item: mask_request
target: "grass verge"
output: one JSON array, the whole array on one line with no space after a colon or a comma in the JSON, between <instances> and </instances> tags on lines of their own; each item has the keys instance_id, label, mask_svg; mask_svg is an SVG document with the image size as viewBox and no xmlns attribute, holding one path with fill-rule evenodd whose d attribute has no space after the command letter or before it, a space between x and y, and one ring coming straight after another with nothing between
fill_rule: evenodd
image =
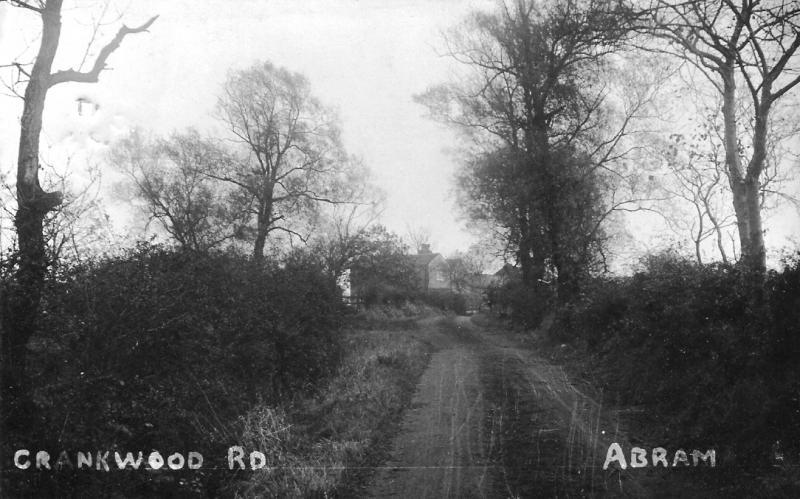
<instances>
[{"instance_id":1,"label":"grass verge","mask_svg":"<svg viewBox=\"0 0 800 499\"><path fill-rule=\"evenodd\" d=\"M234 492L237 497L327 497L355 495L370 473L370 468L382 461L403 410L410 401L417 382L429 360L431 347L407 329L388 328L384 329L350 329L344 340L346 354L338 371L314 397L295 401L283 407L271 407L261 403L242 418L242 445L248 451L257 450L265 454L265 466L236 484Z\"/></svg>"}]
</instances>

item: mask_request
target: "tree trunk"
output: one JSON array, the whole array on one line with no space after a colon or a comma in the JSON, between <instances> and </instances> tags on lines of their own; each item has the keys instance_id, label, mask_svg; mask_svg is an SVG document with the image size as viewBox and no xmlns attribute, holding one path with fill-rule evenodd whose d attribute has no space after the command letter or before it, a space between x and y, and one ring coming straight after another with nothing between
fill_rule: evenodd
<instances>
[{"instance_id":1,"label":"tree trunk","mask_svg":"<svg viewBox=\"0 0 800 499\"><path fill-rule=\"evenodd\" d=\"M740 263L749 271L759 275L764 275L766 268L766 254L764 241L760 208L760 186L758 181L754 179L746 179L732 185L734 210L736 215L741 248Z\"/></svg>"},{"instance_id":2,"label":"tree trunk","mask_svg":"<svg viewBox=\"0 0 800 499\"><path fill-rule=\"evenodd\" d=\"M694 237L695 253L698 265L703 265L701 250L701 244L703 240L704 226L703 222L704 218L703 213L697 203L698 203L696 196L694 205L698 216L698 226L696 236Z\"/></svg>"},{"instance_id":3,"label":"tree trunk","mask_svg":"<svg viewBox=\"0 0 800 499\"><path fill-rule=\"evenodd\" d=\"M771 84L769 78L762 84L762 98L755 110L755 119L752 142L753 152L747 167L744 183L746 210L748 221L750 247L748 258L743 262L754 274L763 280L766 270L766 254L763 233L760 198L761 194L761 187L760 180L767 158L767 150L768 118L771 106Z\"/></svg>"},{"instance_id":4,"label":"tree trunk","mask_svg":"<svg viewBox=\"0 0 800 499\"><path fill-rule=\"evenodd\" d=\"M272 202L273 190L271 187L263 199L268 200L263 202L259 210L256 223L256 235L254 245L254 250L253 257L255 261L260 262L264 260L264 250L266 241L270 228L270 222L272 215Z\"/></svg>"},{"instance_id":5,"label":"tree trunk","mask_svg":"<svg viewBox=\"0 0 800 499\"><path fill-rule=\"evenodd\" d=\"M518 218L520 237L517 254L517 260L520 266L523 284L527 286L531 285L534 280L533 275L531 252L531 240L529 222L528 217L521 214Z\"/></svg>"},{"instance_id":6,"label":"tree trunk","mask_svg":"<svg viewBox=\"0 0 800 499\"><path fill-rule=\"evenodd\" d=\"M3 319L2 338L2 401L4 421L11 427L28 425L30 421L28 410L29 402L26 384L26 345L34 332L47 265L42 230L44 216L62 202L61 192L45 193L40 186L38 175L39 165L39 141L46 96L49 88L52 63L58 47L61 27L60 13L62 0L49 0L41 13L43 25L41 45L25 91L18 156L17 183L17 197L18 207L15 219L19 247L18 262Z\"/></svg>"},{"instance_id":7,"label":"tree trunk","mask_svg":"<svg viewBox=\"0 0 800 499\"><path fill-rule=\"evenodd\" d=\"M263 221L263 216L259 214L257 222L257 228L255 240L254 245L254 249L253 256L254 260L258 262L263 261L264 255L264 250L267 234L267 225Z\"/></svg>"},{"instance_id":8,"label":"tree trunk","mask_svg":"<svg viewBox=\"0 0 800 499\"><path fill-rule=\"evenodd\" d=\"M22 430L31 428L33 407L27 385L26 362L26 346L35 331L47 267L46 253L42 230L45 216L61 204L63 196L60 192L44 192L39 183L39 147L46 96L51 86L65 82L96 82L99 74L105 66L107 58L116 49L127 34L145 31L156 20L155 16L138 28L122 27L114 38L101 49L91 71L85 72L70 70L52 73L52 66L60 41L62 0L37 1L37 6L19 3L39 13L42 23L42 35L39 49L26 86L21 120L17 170L17 209L15 220L19 248L15 271L3 304L2 326L0 330L0 405L2 413L3 430Z\"/></svg>"},{"instance_id":9,"label":"tree trunk","mask_svg":"<svg viewBox=\"0 0 800 499\"><path fill-rule=\"evenodd\" d=\"M759 278L763 278L766 270L766 256L759 198L760 194L760 183L759 179L766 157L765 151L769 103L763 104L756 109L756 120L753 141L753 155L744 174L739 154L738 132L735 113L736 105L736 90L732 60L723 77L723 104L722 109L724 124L724 139L728 176L733 198L733 204L736 217L741 249L740 263L748 272Z\"/></svg>"},{"instance_id":10,"label":"tree trunk","mask_svg":"<svg viewBox=\"0 0 800 499\"><path fill-rule=\"evenodd\" d=\"M716 217L714 216L713 211L707 200L704 201L705 211L708 216L710 221L714 228L716 239L717 246L720 252L721 257L724 264L728 264L729 260L724 245L722 238L722 228L719 223Z\"/></svg>"}]
</instances>

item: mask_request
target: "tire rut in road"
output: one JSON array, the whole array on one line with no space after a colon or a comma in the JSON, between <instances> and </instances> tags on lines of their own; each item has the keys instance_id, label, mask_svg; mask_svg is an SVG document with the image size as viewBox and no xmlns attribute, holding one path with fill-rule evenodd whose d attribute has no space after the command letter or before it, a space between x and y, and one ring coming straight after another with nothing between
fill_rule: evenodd
<instances>
[{"instance_id":1,"label":"tire rut in road","mask_svg":"<svg viewBox=\"0 0 800 499\"><path fill-rule=\"evenodd\" d=\"M585 497L591 485L583 475L581 467L571 462L573 455L578 446L570 445L571 431L554 415L558 412L551 398L535 396L527 382L523 371L524 367L518 359L508 356L500 348L485 351L481 359L481 379L487 399L488 411L485 424L488 432L494 436L491 457L499 466L494 474L497 484L504 492L503 497L537 498L542 497ZM573 456L577 462L579 456Z\"/></svg>"},{"instance_id":2,"label":"tire rut in road","mask_svg":"<svg viewBox=\"0 0 800 499\"><path fill-rule=\"evenodd\" d=\"M403 419L400 432L395 440L389 462L377 472L366 497L448 498L491 497L488 464L482 420L485 411L475 355L469 348L454 345L435 353L421 379L411 405Z\"/></svg>"},{"instance_id":3,"label":"tire rut in road","mask_svg":"<svg viewBox=\"0 0 800 499\"><path fill-rule=\"evenodd\" d=\"M500 444L494 447L492 459L502 464L502 481L510 497L651 497L650 493L643 487L640 479L631 474L621 475L617 469L602 470L606 450L611 442L617 442L625 448L631 447L618 415L574 386L563 369L546 361L530 351L514 347L505 337L486 331L481 337L487 346L482 349L481 368L487 403L493 414L486 424L501 434Z\"/></svg>"},{"instance_id":4,"label":"tire rut in road","mask_svg":"<svg viewBox=\"0 0 800 499\"><path fill-rule=\"evenodd\" d=\"M438 349L418 384L411 406L406 412L388 463L375 473L365 497L443 498L448 497L515 497L526 498L639 496L636 484L623 483L619 476L599 470L605 453L600 451L610 438L624 440L618 425L608 419L601 405L573 387L563 371L530 352L515 347L502 337L478 328L463 318L424 329ZM601 432L601 426L614 431Z\"/></svg>"}]
</instances>

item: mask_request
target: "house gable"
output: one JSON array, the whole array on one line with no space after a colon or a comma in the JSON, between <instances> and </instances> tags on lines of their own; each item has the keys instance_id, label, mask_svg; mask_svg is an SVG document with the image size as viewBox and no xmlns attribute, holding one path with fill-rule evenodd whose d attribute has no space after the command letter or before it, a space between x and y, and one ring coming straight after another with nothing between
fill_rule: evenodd
<instances>
[{"instance_id":1,"label":"house gable","mask_svg":"<svg viewBox=\"0 0 800 499\"><path fill-rule=\"evenodd\" d=\"M435 256L428 264L428 274L427 289L430 290L435 289L439 290L444 289L450 289L451 285L450 274L450 267L447 261L439 254L435 254Z\"/></svg>"},{"instance_id":2,"label":"house gable","mask_svg":"<svg viewBox=\"0 0 800 499\"><path fill-rule=\"evenodd\" d=\"M421 291L440 290L449 290L451 285L450 272L450 268L446 259L440 253L420 253L422 254L409 255L408 259L414 267L416 271L418 286Z\"/></svg>"}]
</instances>

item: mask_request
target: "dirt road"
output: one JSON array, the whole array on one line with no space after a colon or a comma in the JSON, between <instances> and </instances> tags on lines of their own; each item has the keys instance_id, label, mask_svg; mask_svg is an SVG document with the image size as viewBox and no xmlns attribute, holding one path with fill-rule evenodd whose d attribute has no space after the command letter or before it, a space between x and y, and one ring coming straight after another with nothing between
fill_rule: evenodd
<instances>
[{"instance_id":1,"label":"dirt road","mask_svg":"<svg viewBox=\"0 0 800 499\"><path fill-rule=\"evenodd\" d=\"M514 345L503 335L480 328L466 317L428 325L413 333L431 342L437 350L419 383L411 405L404 416L388 462L376 471L364 497L444 498L449 497L645 497L651 495L619 473L601 469L608 445L616 441L626 448L630 448L613 411L605 411L601 404L572 385L563 370Z\"/></svg>"}]
</instances>

